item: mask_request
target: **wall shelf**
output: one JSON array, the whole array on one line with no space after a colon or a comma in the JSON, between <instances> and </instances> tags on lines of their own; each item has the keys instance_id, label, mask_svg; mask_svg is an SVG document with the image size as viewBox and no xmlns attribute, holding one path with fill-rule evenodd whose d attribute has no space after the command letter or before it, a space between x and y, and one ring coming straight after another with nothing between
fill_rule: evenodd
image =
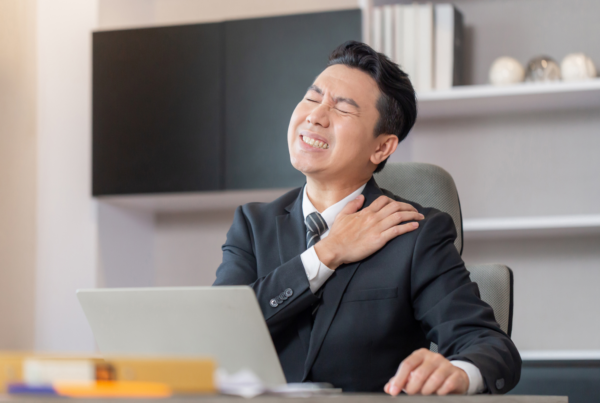
<instances>
[{"instance_id":1,"label":"wall shelf","mask_svg":"<svg viewBox=\"0 0 600 403\"><path fill-rule=\"evenodd\" d=\"M523 360L532 361L575 360L600 360L600 350L531 350L527 351L521 351L519 352Z\"/></svg>"},{"instance_id":2,"label":"wall shelf","mask_svg":"<svg viewBox=\"0 0 600 403\"><path fill-rule=\"evenodd\" d=\"M501 218L465 219L463 223L464 239L484 239L507 238L539 237L552 236L598 235L600 235L600 215L575 215L573 216L551 216L529 217Z\"/></svg>"},{"instance_id":3,"label":"wall shelf","mask_svg":"<svg viewBox=\"0 0 600 403\"><path fill-rule=\"evenodd\" d=\"M270 202L292 189L269 189L264 190L225 191L207 192L172 193L158 194L127 195L111 196L101 196L96 198L99 202L122 208L151 213L201 212L218 210L233 209L243 204L254 202Z\"/></svg>"},{"instance_id":4,"label":"wall shelf","mask_svg":"<svg viewBox=\"0 0 600 403\"><path fill-rule=\"evenodd\" d=\"M253 202L270 202L292 189L269 189L265 190L256 190L182 193L168 194L131 195L111 196L102 196L96 198L99 202L122 208L151 213L203 212L216 210L233 209L243 204ZM571 216L551 216L465 219L463 223L464 239L486 239L586 235L600 235L600 215L575 215Z\"/></svg>"},{"instance_id":5,"label":"wall shelf","mask_svg":"<svg viewBox=\"0 0 600 403\"><path fill-rule=\"evenodd\" d=\"M419 112L419 119L454 118L459 117L493 115L508 113L538 112L553 110L564 110L600 108L600 79L569 83L564 82L550 83L526 83L500 87L490 85L472 86L461 86L446 90L425 92L417 95Z\"/></svg>"}]
</instances>

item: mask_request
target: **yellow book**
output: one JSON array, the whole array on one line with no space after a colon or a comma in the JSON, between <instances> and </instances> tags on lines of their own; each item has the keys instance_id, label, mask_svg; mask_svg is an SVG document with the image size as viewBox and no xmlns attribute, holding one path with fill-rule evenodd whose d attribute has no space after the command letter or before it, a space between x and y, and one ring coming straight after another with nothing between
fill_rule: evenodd
<instances>
[{"instance_id":1,"label":"yellow book","mask_svg":"<svg viewBox=\"0 0 600 403\"><path fill-rule=\"evenodd\" d=\"M12 383L21 383L25 381L24 376L24 363L29 359L51 360L54 361L87 360L91 360L95 362L102 362L101 356L90 354L50 354L16 351L0 351L0 394L6 393L7 389L7 384Z\"/></svg>"},{"instance_id":2,"label":"yellow book","mask_svg":"<svg viewBox=\"0 0 600 403\"><path fill-rule=\"evenodd\" d=\"M5 394L7 390L7 384L12 383L18 383L22 382L22 374L23 358L22 354L2 352L0 355L0 394Z\"/></svg>"},{"instance_id":3,"label":"yellow book","mask_svg":"<svg viewBox=\"0 0 600 403\"><path fill-rule=\"evenodd\" d=\"M184 394L215 393L214 373L216 368L214 361L206 359L169 358L161 357L151 358L141 357L109 357L103 359L96 355L68 355L46 354L19 352L0 352L0 393L6 393L6 386L10 383L41 384L53 384L58 381L77 381L77 385L84 381L116 381L158 383L167 385L173 393Z\"/></svg>"},{"instance_id":4,"label":"yellow book","mask_svg":"<svg viewBox=\"0 0 600 403\"><path fill-rule=\"evenodd\" d=\"M70 382L55 382L53 386L57 394L61 396L82 398L87 397L122 397L153 398L168 397L172 395L172 391L170 387L164 383L150 382L110 381L96 381L94 382L82 382L78 383Z\"/></svg>"},{"instance_id":5,"label":"yellow book","mask_svg":"<svg viewBox=\"0 0 600 403\"><path fill-rule=\"evenodd\" d=\"M162 358L138 358L116 357L106 357L106 362L113 366L115 371L115 375L114 379L121 381L132 381L155 382L165 383L171 387L174 393L181 394L210 393L215 393L216 389L214 379L214 374L216 367L214 361L206 359Z\"/></svg>"}]
</instances>

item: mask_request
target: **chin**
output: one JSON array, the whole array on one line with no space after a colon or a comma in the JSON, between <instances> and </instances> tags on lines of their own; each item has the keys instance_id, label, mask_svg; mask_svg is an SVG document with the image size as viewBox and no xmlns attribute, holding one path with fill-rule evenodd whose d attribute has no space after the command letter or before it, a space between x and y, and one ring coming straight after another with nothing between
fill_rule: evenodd
<instances>
[{"instance_id":1,"label":"chin","mask_svg":"<svg viewBox=\"0 0 600 403\"><path fill-rule=\"evenodd\" d=\"M295 158L291 157L291 165L297 170L306 175L318 172L321 170L319 167L314 166L314 164L310 163L310 162Z\"/></svg>"}]
</instances>

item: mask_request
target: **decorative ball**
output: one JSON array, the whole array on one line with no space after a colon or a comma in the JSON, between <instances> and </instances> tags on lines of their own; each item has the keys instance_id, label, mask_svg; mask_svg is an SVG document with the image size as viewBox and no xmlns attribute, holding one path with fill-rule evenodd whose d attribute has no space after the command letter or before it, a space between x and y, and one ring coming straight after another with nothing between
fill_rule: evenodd
<instances>
[{"instance_id":1,"label":"decorative ball","mask_svg":"<svg viewBox=\"0 0 600 403\"><path fill-rule=\"evenodd\" d=\"M592 60L588 56L583 53L574 53L566 56L561 63L561 74L564 81L577 81L591 79L597 76L596 68Z\"/></svg>"},{"instance_id":2,"label":"decorative ball","mask_svg":"<svg viewBox=\"0 0 600 403\"><path fill-rule=\"evenodd\" d=\"M491 84L499 86L508 85L518 83L523 81L525 74L525 70L519 61L511 57L500 57L494 61L490 69L489 78Z\"/></svg>"},{"instance_id":3,"label":"decorative ball","mask_svg":"<svg viewBox=\"0 0 600 403\"><path fill-rule=\"evenodd\" d=\"M559 81L561 78L560 69L558 65L551 57L545 56L539 56L529 61L526 72L525 81L532 82L544 82Z\"/></svg>"}]
</instances>

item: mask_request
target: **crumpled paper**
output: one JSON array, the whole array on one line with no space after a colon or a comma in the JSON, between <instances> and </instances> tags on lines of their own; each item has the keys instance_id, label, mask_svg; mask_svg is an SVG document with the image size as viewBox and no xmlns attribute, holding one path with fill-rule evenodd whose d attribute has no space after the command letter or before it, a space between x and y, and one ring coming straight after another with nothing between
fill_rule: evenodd
<instances>
[{"instance_id":1,"label":"crumpled paper","mask_svg":"<svg viewBox=\"0 0 600 403\"><path fill-rule=\"evenodd\" d=\"M258 376L251 371L246 369L237 372L233 374L229 374L225 369L220 368L215 373L215 378L216 386L220 393L241 396L247 398L251 398L259 395L265 393L266 388Z\"/></svg>"}]
</instances>

